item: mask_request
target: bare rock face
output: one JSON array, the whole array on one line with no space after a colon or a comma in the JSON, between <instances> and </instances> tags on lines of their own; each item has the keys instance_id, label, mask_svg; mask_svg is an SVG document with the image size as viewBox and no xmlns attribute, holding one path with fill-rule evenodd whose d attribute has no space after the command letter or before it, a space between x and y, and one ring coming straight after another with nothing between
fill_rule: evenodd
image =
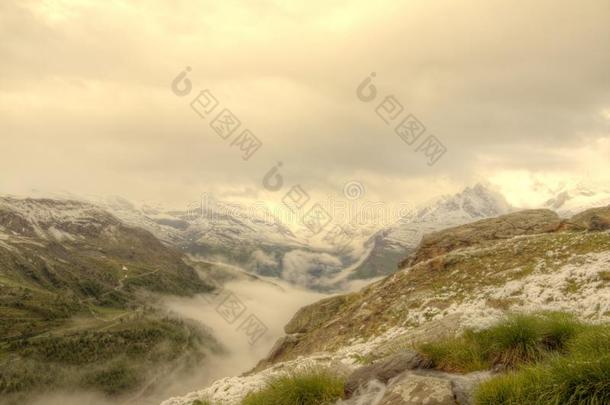
<instances>
[{"instance_id":1,"label":"bare rock face","mask_svg":"<svg viewBox=\"0 0 610 405\"><path fill-rule=\"evenodd\" d=\"M574 216L567 221L568 228L579 230L596 231L601 231L610 229L610 206L607 207L595 208L590 209Z\"/></svg>"},{"instance_id":2,"label":"bare rock face","mask_svg":"<svg viewBox=\"0 0 610 405\"><path fill-rule=\"evenodd\" d=\"M338 311L338 309L349 301L349 295L345 295L328 298L311 305L301 308L294 316L288 324L284 327L284 331L288 334L305 333L319 327L328 322L331 321Z\"/></svg>"},{"instance_id":3,"label":"bare rock face","mask_svg":"<svg viewBox=\"0 0 610 405\"><path fill-rule=\"evenodd\" d=\"M454 395L459 405L471 405L475 403L474 398L474 392L478 385L494 376L490 371L481 371L479 372L475 372L463 375L454 374L449 377L451 379Z\"/></svg>"},{"instance_id":4,"label":"bare rock face","mask_svg":"<svg viewBox=\"0 0 610 405\"><path fill-rule=\"evenodd\" d=\"M345 394L348 399L361 387L370 381L376 380L384 384L388 383L388 381L404 372L404 371L414 369L418 367L422 364L423 360L419 354L414 351L405 351L378 361L370 365L362 367L354 371L347 379L345 385Z\"/></svg>"},{"instance_id":5,"label":"bare rock face","mask_svg":"<svg viewBox=\"0 0 610 405\"><path fill-rule=\"evenodd\" d=\"M250 373L258 371L263 369L277 361L283 360L288 353L295 351L298 347L301 339L305 337L308 332L323 328L333 322L342 307L346 305L354 299L354 294L327 298L313 304L303 307L298 311L284 328L284 330L287 335L278 339L267 356L259 362L255 368Z\"/></svg>"},{"instance_id":6,"label":"bare rock face","mask_svg":"<svg viewBox=\"0 0 610 405\"><path fill-rule=\"evenodd\" d=\"M425 235L414 255L401 263L400 267L416 264L447 253L457 249L476 245L486 241L490 241L502 239L507 239L517 236L553 232L559 229L562 223L560 218L554 211L543 209L537 209L518 212L505 215L495 218L482 220L469 224L451 228Z\"/></svg>"},{"instance_id":7,"label":"bare rock face","mask_svg":"<svg viewBox=\"0 0 610 405\"><path fill-rule=\"evenodd\" d=\"M421 369L423 361L415 352L405 351L355 371L347 378L346 387L346 400L340 403L344 405L357 405L372 403L379 405L474 405L474 391L479 384L493 376L491 371L483 371L464 374L453 374L433 370Z\"/></svg>"},{"instance_id":8,"label":"bare rock face","mask_svg":"<svg viewBox=\"0 0 610 405\"><path fill-rule=\"evenodd\" d=\"M448 379L431 375L422 375L411 372L406 372L390 383L379 405L458 405L454 395L451 381Z\"/></svg>"},{"instance_id":9,"label":"bare rock face","mask_svg":"<svg viewBox=\"0 0 610 405\"><path fill-rule=\"evenodd\" d=\"M264 358L258 365L272 364L284 354L288 350L292 349L299 341L303 334L292 334L290 335L286 335L278 339L265 359Z\"/></svg>"}]
</instances>

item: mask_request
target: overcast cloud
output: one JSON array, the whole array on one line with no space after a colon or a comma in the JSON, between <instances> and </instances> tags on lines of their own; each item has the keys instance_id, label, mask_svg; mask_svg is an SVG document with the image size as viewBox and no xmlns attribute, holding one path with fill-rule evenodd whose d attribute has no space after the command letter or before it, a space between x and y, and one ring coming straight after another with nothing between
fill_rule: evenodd
<instances>
[{"instance_id":1,"label":"overcast cloud","mask_svg":"<svg viewBox=\"0 0 610 405\"><path fill-rule=\"evenodd\" d=\"M552 181L572 177L608 183L610 173L610 3L606 0L564 1L431 0L389 1L204 1L142 1L0 1L0 192L25 192L34 188L101 194L119 194L135 200L157 200L180 206L206 191L229 198L280 200L260 186L263 175L280 160L287 185L300 183L314 195L340 194L344 183L354 179L364 183L369 197L389 201L417 201L482 180L492 180L513 191L523 180L535 175ZM379 96L394 95L410 113L415 114L449 149L433 168L375 115L375 103L365 104L356 97L356 86L373 71ZM247 162L188 107L191 99L206 87L264 142L262 149ZM170 92L170 83L187 65L192 67L193 94L182 99Z\"/></svg>"}]
</instances>

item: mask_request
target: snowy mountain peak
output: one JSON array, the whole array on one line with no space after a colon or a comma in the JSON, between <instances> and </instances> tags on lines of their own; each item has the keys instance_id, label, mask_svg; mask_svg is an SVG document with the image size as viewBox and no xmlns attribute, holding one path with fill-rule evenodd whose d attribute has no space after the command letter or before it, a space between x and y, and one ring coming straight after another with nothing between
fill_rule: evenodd
<instances>
[{"instance_id":1,"label":"snowy mountain peak","mask_svg":"<svg viewBox=\"0 0 610 405\"><path fill-rule=\"evenodd\" d=\"M598 188L580 183L572 187L566 187L557 191L556 195L545 202L544 207L556 211L560 216L567 217L583 211L592 207L597 207L610 205L610 190Z\"/></svg>"},{"instance_id":2,"label":"snowy mountain peak","mask_svg":"<svg viewBox=\"0 0 610 405\"><path fill-rule=\"evenodd\" d=\"M462 191L456 194L443 196L435 202L419 209L416 214L417 221L429 222L439 220L445 218L458 217L468 219L478 219L509 212L511 208L504 196L487 185L479 183L474 186L467 187Z\"/></svg>"},{"instance_id":3,"label":"snowy mountain peak","mask_svg":"<svg viewBox=\"0 0 610 405\"><path fill-rule=\"evenodd\" d=\"M84 202L69 200L41 199L4 197L0 197L0 217L4 225L0 230L15 235L60 239L76 236L89 235L111 225L116 225L120 222L109 213L93 205Z\"/></svg>"}]
</instances>

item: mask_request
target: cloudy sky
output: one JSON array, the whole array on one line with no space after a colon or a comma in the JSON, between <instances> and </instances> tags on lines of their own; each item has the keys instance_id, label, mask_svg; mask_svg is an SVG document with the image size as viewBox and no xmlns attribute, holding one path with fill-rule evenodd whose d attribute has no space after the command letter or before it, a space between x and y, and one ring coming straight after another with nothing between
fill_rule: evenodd
<instances>
[{"instance_id":1,"label":"cloudy sky","mask_svg":"<svg viewBox=\"0 0 610 405\"><path fill-rule=\"evenodd\" d=\"M610 5L607 0L562 1L430 0L381 1L347 0L215 0L115 1L107 0L7 0L0 3L0 193L25 193L33 189L95 194L119 194L135 200L162 201L177 207L207 191L228 199L281 199L261 186L263 176L279 161L286 187L299 183L313 195L340 195L346 182L359 181L371 199L415 202L486 179L517 195L537 181L556 183L569 178L608 183L610 176ZM404 106L403 116L414 115L448 150L434 166L428 166L425 154L400 139L393 131L396 122L385 124L374 111L386 96L392 96ZM220 103L214 114L228 107L243 125L225 141L209 127L213 116L202 119L189 106L202 89L208 89ZM230 143L247 127L264 145L247 161L242 160L240 149ZM189 65L192 91L182 98L172 92L170 84ZM356 87L373 72L377 98L367 103L356 97Z\"/></svg>"}]
</instances>

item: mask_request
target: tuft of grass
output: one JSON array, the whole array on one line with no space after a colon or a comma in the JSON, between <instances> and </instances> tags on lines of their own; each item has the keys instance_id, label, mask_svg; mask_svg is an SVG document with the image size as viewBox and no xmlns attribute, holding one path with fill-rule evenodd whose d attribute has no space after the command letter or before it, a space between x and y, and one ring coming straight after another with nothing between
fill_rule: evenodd
<instances>
[{"instance_id":1,"label":"tuft of grass","mask_svg":"<svg viewBox=\"0 0 610 405\"><path fill-rule=\"evenodd\" d=\"M477 405L598 405L610 403L610 325L599 325L579 326L574 329L575 334L562 328L555 329L563 343L563 351L554 353L538 364L531 364L509 373L494 378L480 385L475 395ZM561 315L556 315L556 322L560 323Z\"/></svg>"},{"instance_id":2,"label":"tuft of grass","mask_svg":"<svg viewBox=\"0 0 610 405\"><path fill-rule=\"evenodd\" d=\"M598 357L610 355L610 324L605 324L601 325L596 325L587 327L573 339L568 343L567 347L570 353L577 356L588 357Z\"/></svg>"},{"instance_id":3,"label":"tuft of grass","mask_svg":"<svg viewBox=\"0 0 610 405\"><path fill-rule=\"evenodd\" d=\"M319 369L316 369L297 374L290 374L274 378L268 382L266 387L256 392L248 394L241 405L325 405L333 404L339 399L343 398L344 388L344 379L340 377L328 370Z\"/></svg>"},{"instance_id":4,"label":"tuft of grass","mask_svg":"<svg viewBox=\"0 0 610 405\"><path fill-rule=\"evenodd\" d=\"M543 338L542 342L547 349L561 351L566 349L570 341L576 337L589 327L577 319L573 314L558 312L548 312L543 314L542 330Z\"/></svg>"},{"instance_id":5,"label":"tuft of grass","mask_svg":"<svg viewBox=\"0 0 610 405\"><path fill-rule=\"evenodd\" d=\"M539 368L530 368L517 373L510 373L496 377L479 385L475 393L475 403L478 405L527 405L536 403L533 393L536 387L540 387L540 383L543 379L544 370Z\"/></svg>"},{"instance_id":6,"label":"tuft of grass","mask_svg":"<svg viewBox=\"0 0 610 405\"><path fill-rule=\"evenodd\" d=\"M434 342L419 344L416 348L424 357L427 361L429 366L449 372L467 372L485 369L489 367L489 363L485 357L479 339L479 334L472 331L466 331L463 336L456 338L450 338Z\"/></svg>"},{"instance_id":7,"label":"tuft of grass","mask_svg":"<svg viewBox=\"0 0 610 405\"><path fill-rule=\"evenodd\" d=\"M577 293L580 289L580 285L573 279L568 279L566 285L563 289L564 293L569 294L573 294Z\"/></svg>"},{"instance_id":8,"label":"tuft of grass","mask_svg":"<svg viewBox=\"0 0 610 405\"><path fill-rule=\"evenodd\" d=\"M541 319L537 316L525 315L515 315L480 334L479 341L482 347L484 356L490 360L497 364L502 364L509 367L513 367L520 363L539 360L544 355L545 347L541 344L544 338Z\"/></svg>"},{"instance_id":9,"label":"tuft of grass","mask_svg":"<svg viewBox=\"0 0 610 405\"><path fill-rule=\"evenodd\" d=\"M365 365L371 365L376 358L372 355L371 354L365 355L356 354L352 354L351 356L356 364Z\"/></svg>"},{"instance_id":10,"label":"tuft of grass","mask_svg":"<svg viewBox=\"0 0 610 405\"><path fill-rule=\"evenodd\" d=\"M557 356L547 363L538 364L529 366L519 371L500 376L481 384L476 391L475 400L477 405L601 405L610 403L610 356L607 354L601 357Z\"/></svg>"},{"instance_id":11,"label":"tuft of grass","mask_svg":"<svg viewBox=\"0 0 610 405\"><path fill-rule=\"evenodd\" d=\"M563 351L568 341L585 327L571 315L562 313L545 313L528 315L511 315L489 328L481 331L468 330L462 336L428 343L419 344L416 348L428 361L431 367L451 372L467 372L487 369L497 364L512 368L524 363L529 363L539 361L553 351Z\"/></svg>"},{"instance_id":12,"label":"tuft of grass","mask_svg":"<svg viewBox=\"0 0 610 405\"><path fill-rule=\"evenodd\" d=\"M211 402L209 400L205 399L198 399L193 402L192 405L211 405Z\"/></svg>"}]
</instances>

